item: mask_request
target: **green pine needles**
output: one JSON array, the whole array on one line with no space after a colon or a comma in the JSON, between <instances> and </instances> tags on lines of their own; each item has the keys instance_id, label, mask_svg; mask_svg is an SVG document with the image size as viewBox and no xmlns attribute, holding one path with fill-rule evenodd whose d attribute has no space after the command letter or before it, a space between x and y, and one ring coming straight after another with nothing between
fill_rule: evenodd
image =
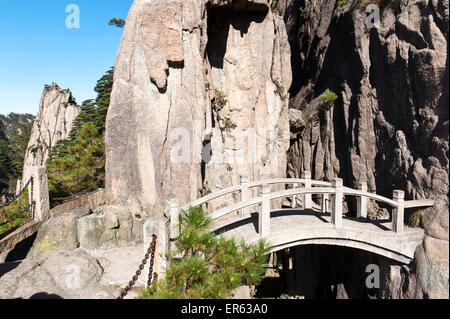
<instances>
[{"instance_id":1,"label":"green pine needles","mask_svg":"<svg viewBox=\"0 0 450 319\"><path fill-rule=\"evenodd\" d=\"M96 100L87 100L82 103L81 108L81 112L74 121L73 126L68 139L61 140L51 149L47 163L49 180L49 189L51 204L54 206L78 196L103 188L105 183L105 163L106 159L104 138L106 117L110 101L110 97L112 89L114 72L111 68L98 81L94 90L97 94Z\"/></svg>"},{"instance_id":2,"label":"green pine needles","mask_svg":"<svg viewBox=\"0 0 450 319\"><path fill-rule=\"evenodd\" d=\"M268 254L270 250L266 242L262 240L255 244L249 245L242 241L238 244L235 239L227 239L222 235L217 236L210 231L211 219L205 214L201 208L190 208L188 212L181 212L179 222L180 234L174 243L176 249L167 254L168 265L164 279L141 293L140 299L224 299L232 297L232 291L242 285L256 285L261 282L266 271L265 266L268 261Z\"/></svg>"},{"instance_id":3,"label":"green pine needles","mask_svg":"<svg viewBox=\"0 0 450 319\"><path fill-rule=\"evenodd\" d=\"M319 100L322 101L326 101L328 103L332 103L339 98L338 97L333 91L327 90L327 91L320 96L319 95Z\"/></svg>"},{"instance_id":4,"label":"green pine needles","mask_svg":"<svg viewBox=\"0 0 450 319\"><path fill-rule=\"evenodd\" d=\"M29 195L28 190L25 190L23 194L16 200L6 207L0 209L0 223L4 223L11 219L13 220L4 225L0 226L0 236L6 232L18 226L30 219L29 211L25 213L16 219L12 218L14 218L21 213L28 207L29 203Z\"/></svg>"}]
</instances>

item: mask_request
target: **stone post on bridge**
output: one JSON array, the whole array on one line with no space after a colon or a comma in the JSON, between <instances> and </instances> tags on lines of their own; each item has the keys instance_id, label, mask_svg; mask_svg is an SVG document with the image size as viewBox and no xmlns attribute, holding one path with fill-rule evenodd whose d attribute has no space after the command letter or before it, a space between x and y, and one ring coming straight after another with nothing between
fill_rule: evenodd
<instances>
[{"instance_id":1,"label":"stone post on bridge","mask_svg":"<svg viewBox=\"0 0 450 319\"><path fill-rule=\"evenodd\" d=\"M392 218L393 231L399 233L403 232L404 226L404 198L405 194L404 191L398 190L394 190L393 195L393 200L397 202L398 206L398 207L393 209Z\"/></svg>"},{"instance_id":2,"label":"stone post on bridge","mask_svg":"<svg viewBox=\"0 0 450 319\"><path fill-rule=\"evenodd\" d=\"M363 196L359 196L358 198L357 196L357 217L360 218L367 218L367 197ZM367 192L368 187L366 182L361 182L359 183L358 184L358 189L362 191Z\"/></svg>"},{"instance_id":3,"label":"stone post on bridge","mask_svg":"<svg viewBox=\"0 0 450 319\"><path fill-rule=\"evenodd\" d=\"M49 196L48 183L47 170L45 166L34 166L30 168L30 176L33 180L29 187L29 197L30 203L34 202L35 204L33 208L33 219L39 221L43 221L47 220L50 216L50 207Z\"/></svg>"},{"instance_id":4,"label":"stone post on bridge","mask_svg":"<svg viewBox=\"0 0 450 319\"><path fill-rule=\"evenodd\" d=\"M334 178L332 181L332 185L335 189L335 194L333 194L332 205L332 216L331 220L333 224L334 224L336 228L341 228L342 226L343 201L343 180L339 178Z\"/></svg>"},{"instance_id":5,"label":"stone post on bridge","mask_svg":"<svg viewBox=\"0 0 450 319\"><path fill-rule=\"evenodd\" d=\"M322 194L321 211L323 213L327 213L329 210L330 194Z\"/></svg>"},{"instance_id":6,"label":"stone post on bridge","mask_svg":"<svg viewBox=\"0 0 450 319\"><path fill-rule=\"evenodd\" d=\"M260 206L258 220L258 230L260 237L268 238L270 235L270 212L271 208L270 193L270 188L267 184L261 185L260 194L262 198L262 202Z\"/></svg>"},{"instance_id":7,"label":"stone post on bridge","mask_svg":"<svg viewBox=\"0 0 450 319\"><path fill-rule=\"evenodd\" d=\"M241 201L244 202L249 200L249 181L247 176L240 176L241 194ZM246 207L239 211L239 216L242 218L248 217L250 216L249 211L249 207Z\"/></svg>"},{"instance_id":8,"label":"stone post on bridge","mask_svg":"<svg viewBox=\"0 0 450 319\"><path fill-rule=\"evenodd\" d=\"M303 209L307 210L312 208L312 194L307 194L303 195ZM303 171L302 174L302 179L305 179L304 188L310 188L312 187L311 176L311 172L309 171Z\"/></svg>"},{"instance_id":9,"label":"stone post on bridge","mask_svg":"<svg viewBox=\"0 0 450 319\"><path fill-rule=\"evenodd\" d=\"M294 208L292 209L296 208L297 200L297 196L295 195L293 195L291 199L291 208ZM299 186L298 185L297 183L293 183L292 188L295 189Z\"/></svg>"},{"instance_id":10,"label":"stone post on bridge","mask_svg":"<svg viewBox=\"0 0 450 319\"><path fill-rule=\"evenodd\" d=\"M170 199L167 204L166 208L168 216L170 220L170 239L175 239L178 237L179 233L179 218L180 212L179 208L178 199Z\"/></svg>"}]
</instances>

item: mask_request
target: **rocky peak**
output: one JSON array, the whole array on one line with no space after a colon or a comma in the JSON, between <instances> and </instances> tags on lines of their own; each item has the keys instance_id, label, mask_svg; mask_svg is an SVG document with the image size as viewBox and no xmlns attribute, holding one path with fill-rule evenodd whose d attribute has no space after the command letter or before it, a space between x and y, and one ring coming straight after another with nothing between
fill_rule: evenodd
<instances>
[{"instance_id":1,"label":"rocky peak","mask_svg":"<svg viewBox=\"0 0 450 319\"><path fill-rule=\"evenodd\" d=\"M61 89L56 82L50 85L46 85L41 97L39 109L33 125L30 138L25 156L23 171L23 181L27 180L29 176L29 168L32 166L40 166L45 165L50 149L60 140L68 138L74 120L81 111L74 101L71 91L68 89Z\"/></svg>"}]
</instances>

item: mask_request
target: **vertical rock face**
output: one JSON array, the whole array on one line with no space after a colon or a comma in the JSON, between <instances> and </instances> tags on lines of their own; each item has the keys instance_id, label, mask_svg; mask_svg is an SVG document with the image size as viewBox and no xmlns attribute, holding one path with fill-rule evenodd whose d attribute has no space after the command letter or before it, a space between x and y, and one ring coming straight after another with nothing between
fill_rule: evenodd
<instances>
[{"instance_id":1,"label":"vertical rock face","mask_svg":"<svg viewBox=\"0 0 450 319\"><path fill-rule=\"evenodd\" d=\"M291 84L290 49L283 21L271 14L269 1L256 0L252 1L160 0L136 0L131 8L116 61L114 83L106 126L107 163L106 170L106 185L110 204L128 205L153 216L162 215L165 201L170 198L178 198L183 205L205 193L239 183L239 175L246 175L251 178L284 176L286 169L286 153L289 146L288 95L287 91ZM259 146L259 152L254 152L254 144Z\"/></svg>"},{"instance_id":2,"label":"vertical rock face","mask_svg":"<svg viewBox=\"0 0 450 319\"><path fill-rule=\"evenodd\" d=\"M278 3L279 10L284 16L292 49L293 83L291 90L291 107L296 110L291 122L292 139L288 162L288 176L297 176L303 170L311 170L316 179L341 176L349 186L367 180L370 190L391 197L393 189L405 189L407 199L435 198L437 205L423 212L422 222L426 235L423 245L418 248L415 260L409 270L395 268L389 272L385 297L448 297L448 181L449 159L448 110L448 29L449 1L399 1L397 6L381 8L380 28L367 28L366 15L360 1L349 1L344 5L338 5L336 0L307 1L283 0ZM329 89L338 94L338 99L331 105L319 100L319 96Z\"/></svg>"},{"instance_id":3,"label":"vertical rock face","mask_svg":"<svg viewBox=\"0 0 450 319\"><path fill-rule=\"evenodd\" d=\"M24 162L22 181L26 182L30 175L30 167L35 166L45 166L50 149L60 140L68 138L74 120L82 110L73 102L72 94L69 89L64 90L54 83L43 91L40 103L39 110L34 122Z\"/></svg>"}]
</instances>

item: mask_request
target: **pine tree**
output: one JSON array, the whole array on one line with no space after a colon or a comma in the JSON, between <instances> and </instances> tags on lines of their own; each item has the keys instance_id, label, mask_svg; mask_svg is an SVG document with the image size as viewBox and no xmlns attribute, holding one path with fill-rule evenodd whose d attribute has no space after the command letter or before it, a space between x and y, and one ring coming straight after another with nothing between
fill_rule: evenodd
<instances>
[{"instance_id":1,"label":"pine tree","mask_svg":"<svg viewBox=\"0 0 450 319\"><path fill-rule=\"evenodd\" d=\"M106 117L110 101L110 97L112 89L114 72L111 67L102 78L98 80L94 89L97 94L96 100L87 100L82 103L81 108L81 112L74 121L73 126L68 139L61 140L51 149L47 163L49 178L49 187L50 197L52 205L62 202L65 198L69 199L75 196L91 192L100 188L104 187L105 165L105 151L104 138Z\"/></svg>"},{"instance_id":2,"label":"pine tree","mask_svg":"<svg viewBox=\"0 0 450 319\"><path fill-rule=\"evenodd\" d=\"M217 236L210 231L211 219L205 214L201 208L190 208L188 212L181 212L179 225L180 231L179 237L175 242L175 250L169 253L166 257L169 263L164 280L157 283L148 289L142 292L140 298L145 299L223 299L231 297L232 291L242 285L256 285L260 283L266 271L264 266L267 262L270 249L265 242L261 240L256 244L248 245L242 240L238 245L235 239L227 239L222 235Z\"/></svg>"},{"instance_id":3,"label":"pine tree","mask_svg":"<svg viewBox=\"0 0 450 319\"><path fill-rule=\"evenodd\" d=\"M0 119L0 193L6 193L8 189L9 182L12 172L11 166L11 161L9 157L11 153L6 136L5 131L5 127L2 121Z\"/></svg>"},{"instance_id":4,"label":"pine tree","mask_svg":"<svg viewBox=\"0 0 450 319\"><path fill-rule=\"evenodd\" d=\"M124 27L126 22L124 22L126 21L120 18L119 19L114 17L113 19L112 17L108 23L109 25L117 27L122 28Z\"/></svg>"},{"instance_id":5,"label":"pine tree","mask_svg":"<svg viewBox=\"0 0 450 319\"><path fill-rule=\"evenodd\" d=\"M0 194L13 191L15 186L16 180L21 177L24 158L31 132L34 117L29 114L21 114L11 113L7 116L0 115Z\"/></svg>"},{"instance_id":6,"label":"pine tree","mask_svg":"<svg viewBox=\"0 0 450 319\"><path fill-rule=\"evenodd\" d=\"M105 146L102 139L93 123L87 122L81 129L79 133L73 141L65 141L60 144L60 149L55 150L48 162L49 182L49 188L50 196L56 202L60 202L54 198L69 197L93 191L98 189L104 187L105 163ZM58 150L62 150L59 154L55 155Z\"/></svg>"},{"instance_id":7,"label":"pine tree","mask_svg":"<svg viewBox=\"0 0 450 319\"><path fill-rule=\"evenodd\" d=\"M107 113L109 106L110 102L110 98L113 84L114 71L111 67L111 69L107 71L105 75L98 81L94 91L98 93L97 97L95 102L97 106L97 112L95 117L94 122L100 134L104 135L105 129L105 125Z\"/></svg>"}]
</instances>

